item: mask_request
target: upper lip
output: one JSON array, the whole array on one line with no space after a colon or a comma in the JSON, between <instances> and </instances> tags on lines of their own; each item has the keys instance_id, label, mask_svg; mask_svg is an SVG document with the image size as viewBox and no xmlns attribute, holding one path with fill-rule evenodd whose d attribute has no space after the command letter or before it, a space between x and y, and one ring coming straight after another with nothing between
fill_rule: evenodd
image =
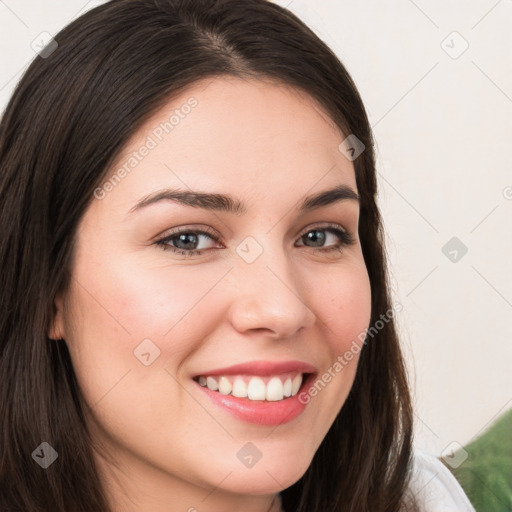
<instances>
[{"instance_id":1,"label":"upper lip","mask_svg":"<svg viewBox=\"0 0 512 512\"><path fill-rule=\"evenodd\" d=\"M205 376L247 374L263 376L276 375L283 373L295 371L301 373L316 373L316 368L309 363L298 361L284 361L280 362L264 361L251 361L234 365L227 367L208 370L196 374L192 377Z\"/></svg>"}]
</instances>

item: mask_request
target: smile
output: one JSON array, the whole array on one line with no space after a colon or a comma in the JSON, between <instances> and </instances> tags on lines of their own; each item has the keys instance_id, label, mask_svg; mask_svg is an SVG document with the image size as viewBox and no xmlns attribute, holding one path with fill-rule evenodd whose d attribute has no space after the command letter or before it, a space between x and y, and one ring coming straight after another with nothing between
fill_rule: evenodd
<instances>
[{"instance_id":1,"label":"smile","mask_svg":"<svg viewBox=\"0 0 512 512\"><path fill-rule=\"evenodd\" d=\"M194 379L202 386L225 395L229 395L254 401L279 401L296 395L301 387L305 374L294 372L288 372L279 375L267 376L236 375L204 376L202 375Z\"/></svg>"}]
</instances>

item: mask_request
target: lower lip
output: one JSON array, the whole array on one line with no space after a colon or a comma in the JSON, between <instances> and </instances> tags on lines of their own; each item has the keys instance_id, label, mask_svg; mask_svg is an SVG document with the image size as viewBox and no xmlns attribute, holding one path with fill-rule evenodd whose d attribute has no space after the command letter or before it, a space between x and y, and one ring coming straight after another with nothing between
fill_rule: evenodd
<instances>
[{"instance_id":1,"label":"lower lip","mask_svg":"<svg viewBox=\"0 0 512 512\"><path fill-rule=\"evenodd\" d=\"M301 414L305 409L310 398L306 391L315 378L315 374L310 374L302 384L296 395L279 401L255 401L230 395L225 395L217 391L213 391L193 381L215 404L226 409L229 412L238 418L251 423L267 426L274 426L287 423L291 421ZM299 395L304 403L299 401Z\"/></svg>"}]
</instances>

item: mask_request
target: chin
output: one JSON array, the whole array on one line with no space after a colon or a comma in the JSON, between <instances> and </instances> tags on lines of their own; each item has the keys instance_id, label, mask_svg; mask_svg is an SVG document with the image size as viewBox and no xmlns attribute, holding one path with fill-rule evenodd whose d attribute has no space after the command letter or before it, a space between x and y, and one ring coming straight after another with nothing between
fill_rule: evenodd
<instances>
[{"instance_id":1,"label":"chin","mask_svg":"<svg viewBox=\"0 0 512 512\"><path fill-rule=\"evenodd\" d=\"M241 469L231 474L229 478L225 481L223 487L232 492L256 495L273 494L280 492L297 482L305 473L309 467L310 461L297 463L288 461L283 465L282 459L264 463L263 457L253 468Z\"/></svg>"}]
</instances>

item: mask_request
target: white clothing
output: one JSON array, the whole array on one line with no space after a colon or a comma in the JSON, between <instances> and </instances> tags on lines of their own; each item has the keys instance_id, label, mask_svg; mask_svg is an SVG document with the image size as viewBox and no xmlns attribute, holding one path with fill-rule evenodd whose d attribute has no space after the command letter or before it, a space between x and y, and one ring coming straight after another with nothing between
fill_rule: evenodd
<instances>
[{"instance_id":1,"label":"white clothing","mask_svg":"<svg viewBox=\"0 0 512 512\"><path fill-rule=\"evenodd\" d=\"M421 512L475 512L474 508L458 482L446 466L436 457L422 450L415 448L413 454L414 459L413 472L410 485L410 490L419 502Z\"/></svg>"}]
</instances>

